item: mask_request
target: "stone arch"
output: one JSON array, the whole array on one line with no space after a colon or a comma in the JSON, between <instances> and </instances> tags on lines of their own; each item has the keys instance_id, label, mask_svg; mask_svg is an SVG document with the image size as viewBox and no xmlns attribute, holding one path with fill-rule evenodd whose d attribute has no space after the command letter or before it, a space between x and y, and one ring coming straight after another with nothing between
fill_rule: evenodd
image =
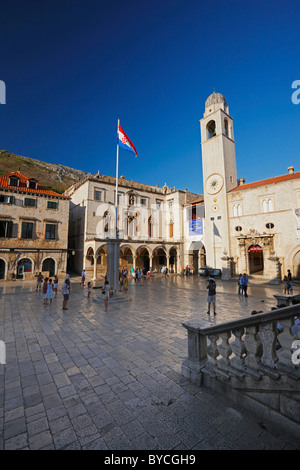
<instances>
[{"instance_id":1,"label":"stone arch","mask_svg":"<svg viewBox=\"0 0 300 470\"><path fill-rule=\"evenodd\" d=\"M34 269L34 262L32 258L28 256L23 256L18 260L17 265L17 279L25 279L26 277L26 273L33 275Z\"/></svg>"},{"instance_id":2,"label":"stone arch","mask_svg":"<svg viewBox=\"0 0 300 470\"><path fill-rule=\"evenodd\" d=\"M151 261L150 263L152 253L151 252L150 248L147 246L141 246L136 249L136 267L139 268L143 269L144 267L147 271L149 270L151 266Z\"/></svg>"},{"instance_id":3,"label":"stone arch","mask_svg":"<svg viewBox=\"0 0 300 470\"><path fill-rule=\"evenodd\" d=\"M209 139L215 136L216 134L216 122L214 120L210 120L207 124L206 128L207 130L207 139Z\"/></svg>"},{"instance_id":4,"label":"stone arch","mask_svg":"<svg viewBox=\"0 0 300 470\"><path fill-rule=\"evenodd\" d=\"M132 247L129 245L127 244L120 247L120 266L125 266L129 269L133 268L133 261L134 251Z\"/></svg>"},{"instance_id":5,"label":"stone arch","mask_svg":"<svg viewBox=\"0 0 300 470\"><path fill-rule=\"evenodd\" d=\"M95 256L97 265L96 268L96 278L100 277L98 276L104 277L107 271L107 244L103 244L97 248Z\"/></svg>"},{"instance_id":6,"label":"stone arch","mask_svg":"<svg viewBox=\"0 0 300 470\"><path fill-rule=\"evenodd\" d=\"M169 269L170 273L177 273L178 271L178 261L179 257L178 248L177 246L171 246L168 251L169 261Z\"/></svg>"},{"instance_id":7,"label":"stone arch","mask_svg":"<svg viewBox=\"0 0 300 470\"><path fill-rule=\"evenodd\" d=\"M203 242L200 240L196 241L192 241L189 246L188 253L188 266L192 269L194 274L198 273L199 269L202 267L206 266L206 251Z\"/></svg>"},{"instance_id":8,"label":"stone arch","mask_svg":"<svg viewBox=\"0 0 300 470\"><path fill-rule=\"evenodd\" d=\"M300 278L300 247L299 250L295 252L295 253L292 259L292 277L298 279Z\"/></svg>"},{"instance_id":9,"label":"stone arch","mask_svg":"<svg viewBox=\"0 0 300 470\"><path fill-rule=\"evenodd\" d=\"M154 272L158 272L160 271L162 267L167 265L167 258L168 254L166 248L161 245L156 247L153 251L152 256L152 260L153 270Z\"/></svg>"},{"instance_id":10,"label":"stone arch","mask_svg":"<svg viewBox=\"0 0 300 470\"><path fill-rule=\"evenodd\" d=\"M5 260L6 259L0 258L0 280L4 280L6 277L7 264Z\"/></svg>"},{"instance_id":11,"label":"stone arch","mask_svg":"<svg viewBox=\"0 0 300 470\"><path fill-rule=\"evenodd\" d=\"M53 277L55 275L56 269L56 263L55 259L49 256L45 258L44 258L42 262L42 271L46 271L49 272L49 277Z\"/></svg>"}]
</instances>

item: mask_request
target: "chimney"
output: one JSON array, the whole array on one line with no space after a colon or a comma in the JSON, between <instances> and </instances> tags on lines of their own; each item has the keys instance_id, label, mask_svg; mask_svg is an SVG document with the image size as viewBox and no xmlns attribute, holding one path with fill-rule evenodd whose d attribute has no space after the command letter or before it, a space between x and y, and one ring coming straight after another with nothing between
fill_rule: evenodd
<instances>
[{"instance_id":1,"label":"chimney","mask_svg":"<svg viewBox=\"0 0 300 470\"><path fill-rule=\"evenodd\" d=\"M240 178L239 181L239 186L243 185L244 183L245 185L245 179L244 178Z\"/></svg>"},{"instance_id":2,"label":"chimney","mask_svg":"<svg viewBox=\"0 0 300 470\"><path fill-rule=\"evenodd\" d=\"M287 168L289 169L288 170L289 174L294 174L294 168L295 167L291 166Z\"/></svg>"},{"instance_id":3,"label":"chimney","mask_svg":"<svg viewBox=\"0 0 300 470\"><path fill-rule=\"evenodd\" d=\"M120 178L121 179L125 180L125 176L123 175L121 175Z\"/></svg>"}]
</instances>

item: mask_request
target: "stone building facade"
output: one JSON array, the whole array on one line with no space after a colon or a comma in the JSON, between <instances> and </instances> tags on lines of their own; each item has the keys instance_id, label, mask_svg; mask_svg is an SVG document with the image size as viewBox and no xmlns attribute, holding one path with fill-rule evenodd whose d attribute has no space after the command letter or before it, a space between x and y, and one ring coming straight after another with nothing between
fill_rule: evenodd
<instances>
[{"instance_id":1,"label":"stone building facade","mask_svg":"<svg viewBox=\"0 0 300 470\"><path fill-rule=\"evenodd\" d=\"M143 184L127 180L122 175L118 182L118 237L120 241L120 265L135 269L139 268L159 272L162 266L167 266L170 272L179 273L182 266L188 262L188 253L185 253L184 236L184 205L200 195L181 190L170 189L166 184L162 187ZM86 275L95 280L103 277L107 269L107 257L108 241L115 238L115 204L116 182L115 177L99 174L88 176L72 186L64 193L71 198L70 212L69 243L70 252L74 252L70 260L70 270L80 273L82 269L86 270Z\"/></svg>"},{"instance_id":2,"label":"stone building facade","mask_svg":"<svg viewBox=\"0 0 300 470\"><path fill-rule=\"evenodd\" d=\"M33 279L36 273L41 271L46 276L56 274L61 277L66 273L68 250L68 230L69 208L70 203L69 198L40 186L36 180L25 176L19 172L0 176L0 278L5 280L18 279L28 280Z\"/></svg>"}]
</instances>

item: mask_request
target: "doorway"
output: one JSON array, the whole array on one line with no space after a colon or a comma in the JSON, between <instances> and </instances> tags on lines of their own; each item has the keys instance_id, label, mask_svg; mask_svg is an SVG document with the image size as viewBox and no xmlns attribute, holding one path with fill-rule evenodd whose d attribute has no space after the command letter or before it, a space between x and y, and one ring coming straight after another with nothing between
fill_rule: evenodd
<instances>
[{"instance_id":1,"label":"doorway","mask_svg":"<svg viewBox=\"0 0 300 470\"><path fill-rule=\"evenodd\" d=\"M250 274L254 274L263 275L264 264L263 259L263 250L261 246L259 245L251 245L249 249L249 272Z\"/></svg>"}]
</instances>

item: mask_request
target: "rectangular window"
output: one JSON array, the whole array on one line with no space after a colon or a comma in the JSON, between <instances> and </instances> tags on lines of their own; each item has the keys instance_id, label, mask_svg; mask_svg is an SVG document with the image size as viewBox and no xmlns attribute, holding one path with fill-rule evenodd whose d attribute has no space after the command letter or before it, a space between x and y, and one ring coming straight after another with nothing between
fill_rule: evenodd
<instances>
[{"instance_id":1,"label":"rectangular window","mask_svg":"<svg viewBox=\"0 0 300 470\"><path fill-rule=\"evenodd\" d=\"M96 190L94 192L94 200L97 201L102 201L102 191Z\"/></svg>"},{"instance_id":2,"label":"rectangular window","mask_svg":"<svg viewBox=\"0 0 300 470\"><path fill-rule=\"evenodd\" d=\"M46 224L45 237L45 239L52 240L54 240L56 237L56 225L54 224Z\"/></svg>"},{"instance_id":3,"label":"rectangular window","mask_svg":"<svg viewBox=\"0 0 300 470\"><path fill-rule=\"evenodd\" d=\"M146 206L147 208L147 199L145 198L141 198L141 204L142 206Z\"/></svg>"},{"instance_id":4,"label":"rectangular window","mask_svg":"<svg viewBox=\"0 0 300 470\"><path fill-rule=\"evenodd\" d=\"M0 195L0 203L7 204L14 204L14 196Z\"/></svg>"},{"instance_id":5,"label":"rectangular window","mask_svg":"<svg viewBox=\"0 0 300 470\"><path fill-rule=\"evenodd\" d=\"M18 187L19 183L19 182L18 178L11 177L10 180L9 185L11 186Z\"/></svg>"},{"instance_id":6,"label":"rectangular window","mask_svg":"<svg viewBox=\"0 0 300 470\"><path fill-rule=\"evenodd\" d=\"M170 238L173 238L173 227L174 227L173 223L170 223L169 230L169 234Z\"/></svg>"},{"instance_id":7,"label":"rectangular window","mask_svg":"<svg viewBox=\"0 0 300 470\"><path fill-rule=\"evenodd\" d=\"M33 237L33 225L35 225L31 222L22 222L22 225L21 238L30 239L34 238Z\"/></svg>"},{"instance_id":8,"label":"rectangular window","mask_svg":"<svg viewBox=\"0 0 300 470\"><path fill-rule=\"evenodd\" d=\"M29 181L28 187L31 189L36 189L36 182L34 181Z\"/></svg>"},{"instance_id":9,"label":"rectangular window","mask_svg":"<svg viewBox=\"0 0 300 470\"><path fill-rule=\"evenodd\" d=\"M24 202L24 206L31 207L35 207L36 205L36 199L30 198L25 198Z\"/></svg>"},{"instance_id":10,"label":"rectangular window","mask_svg":"<svg viewBox=\"0 0 300 470\"><path fill-rule=\"evenodd\" d=\"M47 201L47 208L50 209L57 209L58 207L58 202L54 201Z\"/></svg>"},{"instance_id":11,"label":"rectangular window","mask_svg":"<svg viewBox=\"0 0 300 470\"><path fill-rule=\"evenodd\" d=\"M0 220L0 237L5 238L10 238L12 237L12 233L13 225L12 221L8 221Z\"/></svg>"}]
</instances>

